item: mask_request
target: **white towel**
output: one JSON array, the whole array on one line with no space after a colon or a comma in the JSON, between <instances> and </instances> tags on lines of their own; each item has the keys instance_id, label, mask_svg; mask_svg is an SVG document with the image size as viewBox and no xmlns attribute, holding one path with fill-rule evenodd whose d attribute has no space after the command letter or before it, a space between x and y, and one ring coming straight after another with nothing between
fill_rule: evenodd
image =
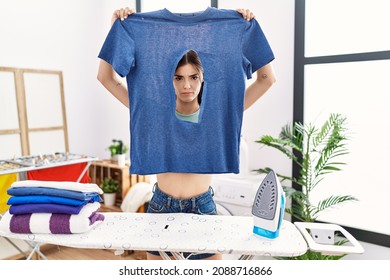
<instances>
[{"instance_id":1,"label":"white towel","mask_svg":"<svg viewBox=\"0 0 390 280\"><path fill-rule=\"evenodd\" d=\"M150 200L153 194L152 191L153 185L145 182L140 182L132 186L126 195L121 205L121 210L124 212L136 212L139 207L143 205Z\"/></svg>"},{"instance_id":2,"label":"white towel","mask_svg":"<svg viewBox=\"0 0 390 280\"><path fill-rule=\"evenodd\" d=\"M23 180L21 181L17 181L12 184L11 187L40 187L53 188L67 190L83 192L96 192L100 194L104 193L103 192L101 188L96 184L92 183L67 182L55 181L49 181L27 180Z\"/></svg>"}]
</instances>

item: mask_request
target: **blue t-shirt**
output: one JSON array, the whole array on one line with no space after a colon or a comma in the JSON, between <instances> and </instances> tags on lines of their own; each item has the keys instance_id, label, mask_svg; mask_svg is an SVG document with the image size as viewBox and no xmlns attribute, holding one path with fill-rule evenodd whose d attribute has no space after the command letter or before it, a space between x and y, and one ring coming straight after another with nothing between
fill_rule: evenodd
<instances>
[{"instance_id":1,"label":"blue t-shirt","mask_svg":"<svg viewBox=\"0 0 390 280\"><path fill-rule=\"evenodd\" d=\"M99 58L109 62L120 76L126 77L130 103L130 157L131 161L130 172L134 174L155 174L167 172L216 174L221 173L239 173L239 146L244 106L245 80L252 78L252 73L273 60L274 56L265 36L256 20L246 21L235 10L224 10L209 7L204 11L195 13L175 14L166 9L150 12L133 14L123 21L117 20L112 27L99 54ZM201 60L204 71L204 83L198 123L180 120L176 116L176 97L173 85L173 79L177 63L188 50L196 50Z\"/></svg>"}]
</instances>

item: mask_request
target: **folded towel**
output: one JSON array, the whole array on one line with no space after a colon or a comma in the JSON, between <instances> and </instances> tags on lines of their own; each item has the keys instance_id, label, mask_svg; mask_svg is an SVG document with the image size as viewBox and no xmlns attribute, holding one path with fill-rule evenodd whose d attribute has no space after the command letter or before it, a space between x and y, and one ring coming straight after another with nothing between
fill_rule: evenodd
<instances>
[{"instance_id":1,"label":"folded towel","mask_svg":"<svg viewBox=\"0 0 390 280\"><path fill-rule=\"evenodd\" d=\"M63 205L59 204L42 203L40 204L30 204L12 205L9 209L10 214L23 214L42 213L46 213L67 214L79 214L79 213L83 207L82 205L80 206Z\"/></svg>"},{"instance_id":2,"label":"folded towel","mask_svg":"<svg viewBox=\"0 0 390 280\"><path fill-rule=\"evenodd\" d=\"M33 204L47 204L49 203L66 205L77 206L84 205L90 202L92 202L91 203L96 201L94 197L89 198L84 200L80 200L55 196L39 195L30 195L28 196L13 196L9 198L7 204L10 205ZM102 200L99 195L95 198L98 199L97 202L102 202L99 200Z\"/></svg>"},{"instance_id":3,"label":"folded towel","mask_svg":"<svg viewBox=\"0 0 390 280\"><path fill-rule=\"evenodd\" d=\"M88 231L100 223L104 220L104 215L97 212L100 207L100 203L94 202L96 203L89 203L83 207L79 214L76 215L62 214L37 213L33 214L11 215L8 210L0 221L0 230L15 233L43 233L60 234L83 233Z\"/></svg>"},{"instance_id":4,"label":"folded towel","mask_svg":"<svg viewBox=\"0 0 390 280\"><path fill-rule=\"evenodd\" d=\"M11 187L19 188L20 187L32 187L53 188L67 190L77 191L82 192L97 192L98 194L102 194L103 192L101 188L96 184L92 183L85 183L71 182L49 181L26 180L21 180L23 181L17 181L12 184Z\"/></svg>"},{"instance_id":5,"label":"folded towel","mask_svg":"<svg viewBox=\"0 0 390 280\"><path fill-rule=\"evenodd\" d=\"M143 205L150 200L153 194L152 189L153 189L153 185L145 182L140 182L132 186L126 195L122 202L121 206L121 210L124 212L137 212L138 208Z\"/></svg>"},{"instance_id":6,"label":"folded towel","mask_svg":"<svg viewBox=\"0 0 390 280\"><path fill-rule=\"evenodd\" d=\"M40 195L45 195L62 197L75 199L82 200L88 200L93 198L97 201L102 202L102 200L97 192L86 192L67 190L45 187L12 187L7 190L7 194L11 196L17 196Z\"/></svg>"}]
</instances>

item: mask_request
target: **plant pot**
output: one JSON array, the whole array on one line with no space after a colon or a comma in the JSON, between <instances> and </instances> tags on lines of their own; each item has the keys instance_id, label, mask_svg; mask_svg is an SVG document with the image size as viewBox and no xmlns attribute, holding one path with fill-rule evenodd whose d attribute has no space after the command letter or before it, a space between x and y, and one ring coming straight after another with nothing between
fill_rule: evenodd
<instances>
[{"instance_id":1,"label":"plant pot","mask_svg":"<svg viewBox=\"0 0 390 280\"><path fill-rule=\"evenodd\" d=\"M107 206L113 206L115 205L116 197L116 193L104 193L103 196L104 205Z\"/></svg>"},{"instance_id":2,"label":"plant pot","mask_svg":"<svg viewBox=\"0 0 390 280\"><path fill-rule=\"evenodd\" d=\"M119 167L124 167L126 162L126 154L120 154L118 155L117 156L117 163Z\"/></svg>"},{"instance_id":3,"label":"plant pot","mask_svg":"<svg viewBox=\"0 0 390 280\"><path fill-rule=\"evenodd\" d=\"M111 162L118 165L120 167L124 167L126 163L126 154L119 154L111 156Z\"/></svg>"},{"instance_id":4,"label":"plant pot","mask_svg":"<svg viewBox=\"0 0 390 280\"><path fill-rule=\"evenodd\" d=\"M116 164L118 161L118 155L111 155L111 162Z\"/></svg>"}]
</instances>

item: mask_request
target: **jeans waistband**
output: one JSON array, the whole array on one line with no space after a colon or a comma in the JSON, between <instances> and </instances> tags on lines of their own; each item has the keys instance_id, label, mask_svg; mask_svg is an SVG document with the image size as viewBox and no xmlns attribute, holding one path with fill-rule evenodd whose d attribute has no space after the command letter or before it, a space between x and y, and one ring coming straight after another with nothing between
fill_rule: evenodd
<instances>
[{"instance_id":1,"label":"jeans waistband","mask_svg":"<svg viewBox=\"0 0 390 280\"><path fill-rule=\"evenodd\" d=\"M177 204L183 204L190 201L191 201L194 207L196 203L201 200L206 199L210 196L213 197L214 195L214 191L212 187L210 185L208 191L197 196L192 198L181 199L175 198L174 197L170 195L165 193L159 188L157 183L155 183L152 190L154 194L159 194L159 195L164 197L167 201L166 202L169 207L172 203Z\"/></svg>"}]
</instances>

